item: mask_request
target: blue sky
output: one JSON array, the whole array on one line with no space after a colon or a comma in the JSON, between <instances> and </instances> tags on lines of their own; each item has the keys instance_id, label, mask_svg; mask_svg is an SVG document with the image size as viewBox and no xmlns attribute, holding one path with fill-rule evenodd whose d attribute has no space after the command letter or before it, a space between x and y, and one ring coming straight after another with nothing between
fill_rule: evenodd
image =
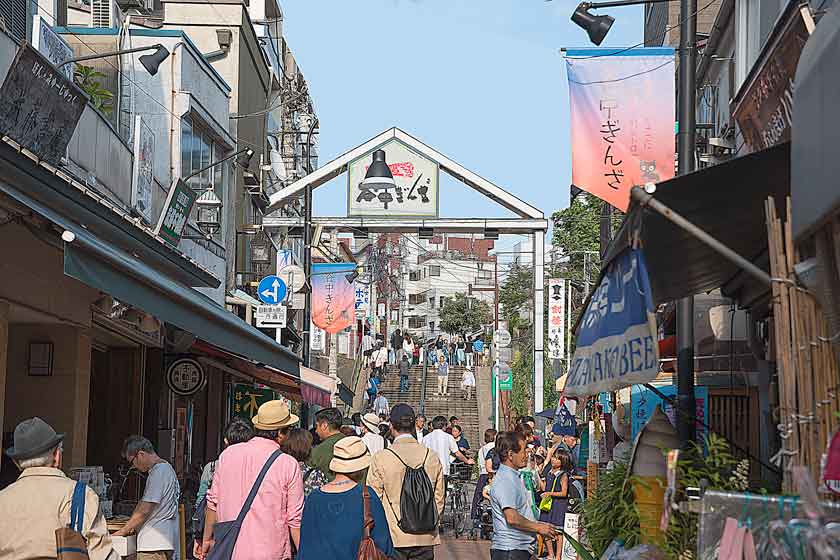
<instances>
[{"instance_id":1,"label":"blue sky","mask_svg":"<svg viewBox=\"0 0 840 560\"><path fill-rule=\"evenodd\" d=\"M308 82L320 120L320 164L396 125L468 168L544 211L546 215L567 205L570 178L569 111L565 73L560 47L591 46L584 32L569 20L577 0L284 0L284 33ZM451 217L507 216L506 211L452 180L441 179L441 215ZM603 46L629 46L641 41L643 29L641 6L598 11L617 18ZM345 215L346 175L315 192L316 215Z\"/></svg>"}]
</instances>

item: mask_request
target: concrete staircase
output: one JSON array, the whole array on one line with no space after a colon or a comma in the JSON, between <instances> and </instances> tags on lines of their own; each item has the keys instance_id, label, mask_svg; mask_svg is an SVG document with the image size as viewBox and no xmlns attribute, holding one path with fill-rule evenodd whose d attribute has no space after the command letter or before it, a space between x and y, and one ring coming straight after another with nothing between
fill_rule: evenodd
<instances>
[{"instance_id":1,"label":"concrete staircase","mask_svg":"<svg viewBox=\"0 0 840 560\"><path fill-rule=\"evenodd\" d=\"M457 416L472 450L476 451L483 443L483 435L480 431L478 400L475 389L469 402L462 397L461 382L464 367L450 367L448 388L449 396L436 396L437 383L436 370L429 366L427 373L424 413L429 424L437 414L446 417ZM379 388L392 407L398 403L407 403L419 413L423 380L423 366L411 366L409 378L410 383L408 392L399 393L399 376L395 367L391 366L388 370L385 383ZM473 368L477 378L479 374L478 368Z\"/></svg>"}]
</instances>

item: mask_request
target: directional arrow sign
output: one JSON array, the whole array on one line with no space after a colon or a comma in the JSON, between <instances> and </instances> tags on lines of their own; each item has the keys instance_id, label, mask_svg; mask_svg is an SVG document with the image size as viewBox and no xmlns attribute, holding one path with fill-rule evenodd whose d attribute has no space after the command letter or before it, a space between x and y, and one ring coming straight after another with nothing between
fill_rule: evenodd
<instances>
[{"instance_id":1,"label":"directional arrow sign","mask_svg":"<svg viewBox=\"0 0 840 560\"><path fill-rule=\"evenodd\" d=\"M261 301L269 305L276 305L282 302L285 298L287 290L286 284L282 279L273 275L264 277L259 283L258 288L258 296Z\"/></svg>"}]
</instances>

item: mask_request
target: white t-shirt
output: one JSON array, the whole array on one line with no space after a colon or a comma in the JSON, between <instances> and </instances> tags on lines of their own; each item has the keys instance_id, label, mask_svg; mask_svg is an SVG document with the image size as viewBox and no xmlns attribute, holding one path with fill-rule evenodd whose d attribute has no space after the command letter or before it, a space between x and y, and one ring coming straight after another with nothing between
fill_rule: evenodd
<instances>
[{"instance_id":1,"label":"white t-shirt","mask_svg":"<svg viewBox=\"0 0 840 560\"><path fill-rule=\"evenodd\" d=\"M381 435L370 432L367 432L361 439L363 440L367 447L371 455L375 454L376 452L381 451L385 449L385 444L384 439Z\"/></svg>"},{"instance_id":2,"label":"white t-shirt","mask_svg":"<svg viewBox=\"0 0 840 560\"><path fill-rule=\"evenodd\" d=\"M162 462L153 466L148 475L142 501L157 504L146 521L140 528L137 535L137 550L141 552L178 550L178 505L180 493L180 488L175 471L169 463Z\"/></svg>"},{"instance_id":3,"label":"white t-shirt","mask_svg":"<svg viewBox=\"0 0 840 560\"><path fill-rule=\"evenodd\" d=\"M488 474L486 466L487 453L495 448L495 441L486 444L480 448L478 456L479 460L480 474Z\"/></svg>"},{"instance_id":4,"label":"white t-shirt","mask_svg":"<svg viewBox=\"0 0 840 560\"><path fill-rule=\"evenodd\" d=\"M380 394L374 401L374 412L377 414L389 414L389 404L387 399L384 395Z\"/></svg>"},{"instance_id":5,"label":"white t-shirt","mask_svg":"<svg viewBox=\"0 0 840 560\"><path fill-rule=\"evenodd\" d=\"M404 351L412 355L414 350L414 346L413 342L404 340L403 343L402 347Z\"/></svg>"},{"instance_id":6,"label":"white t-shirt","mask_svg":"<svg viewBox=\"0 0 840 560\"><path fill-rule=\"evenodd\" d=\"M423 438L423 444L428 448L438 455L442 465L444 474L449 475L450 471L450 467L452 460L451 456L459 451L455 438L451 435L442 430L436 429Z\"/></svg>"}]
</instances>

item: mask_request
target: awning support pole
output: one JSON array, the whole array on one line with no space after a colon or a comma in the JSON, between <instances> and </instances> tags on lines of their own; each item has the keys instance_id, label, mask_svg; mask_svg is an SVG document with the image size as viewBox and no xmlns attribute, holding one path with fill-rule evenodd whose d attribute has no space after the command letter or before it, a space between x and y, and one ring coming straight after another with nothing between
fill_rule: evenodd
<instances>
[{"instance_id":1,"label":"awning support pole","mask_svg":"<svg viewBox=\"0 0 840 560\"><path fill-rule=\"evenodd\" d=\"M704 243L761 282L769 286L773 283L770 275L719 241L697 226L656 199L641 187L636 186L631 189L631 197L643 206L653 210Z\"/></svg>"}]
</instances>

